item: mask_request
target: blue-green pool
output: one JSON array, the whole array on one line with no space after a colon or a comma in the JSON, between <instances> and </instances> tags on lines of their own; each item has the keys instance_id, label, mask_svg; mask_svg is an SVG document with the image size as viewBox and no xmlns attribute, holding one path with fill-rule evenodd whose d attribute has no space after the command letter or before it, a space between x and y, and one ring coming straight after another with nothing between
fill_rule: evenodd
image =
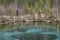
<instances>
[{"instance_id":1,"label":"blue-green pool","mask_svg":"<svg viewBox=\"0 0 60 40\"><path fill-rule=\"evenodd\" d=\"M0 40L59 40L60 38L60 32L59 28L56 27L58 26L59 27L58 23L56 26L56 24L51 24L45 23L39 24L41 23L37 24L32 24L28 25L24 24L25 25L20 25L14 26L14 27L9 29L8 27L6 30L6 28L0 31Z\"/></svg>"}]
</instances>

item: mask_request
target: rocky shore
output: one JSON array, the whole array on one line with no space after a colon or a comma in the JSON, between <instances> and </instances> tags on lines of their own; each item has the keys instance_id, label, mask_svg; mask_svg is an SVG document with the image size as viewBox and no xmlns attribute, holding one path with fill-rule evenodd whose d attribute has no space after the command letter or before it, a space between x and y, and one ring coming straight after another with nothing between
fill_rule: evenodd
<instances>
[{"instance_id":1,"label":"rocky shore","mask_svg":"<svg viewBox=\"0 0 60 40\"><path fill-rule=\"evenodd\" d=\"M33 20L33 16L29 14L26 15L18 16L9 16L3 15L5 16L0 16L0 23L9 23L13 22L11 23L18 22L60 22L60 17L59 19L53 18L45 17L45 15L42 16L41 14L41 18L36 15L35 16Z\"/></svg>"}]
</instances>

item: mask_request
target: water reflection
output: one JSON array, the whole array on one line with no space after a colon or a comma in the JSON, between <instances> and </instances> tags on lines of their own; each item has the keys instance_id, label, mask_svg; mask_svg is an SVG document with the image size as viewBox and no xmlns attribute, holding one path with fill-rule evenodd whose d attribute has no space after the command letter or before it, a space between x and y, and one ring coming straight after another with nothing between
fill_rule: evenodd
<instances>
[{"instance_id":1,"label":"water reflection","mask_svg":"<svg viewBox=\"0 0 60 40\"><path fill-rule=\"evenodd\" d=\"M59 35L60 32L57 33L57 28L59 32L60 30L59 31L60 24L59 26L60 23L47 23L43 22L39 23L41 22L37 22L35 23L31 22L29 23L21 23L13 24L9 24L5 25L4 23L4 25L0 25L0 35L4 35L1 37L0 36L0 40L30 40L28 39L33 40L59 40L60 38L60 33Z\"/></svg>"},{"instance_id":2,"label":"water reflection","mask_svg":"<svg viewBox=\"0 0 60 40\"><path fill-rule=\"evenodd\" d=\"M59 26L60 23L54 23L56 22L52 23L40 22L32 23L34 22L28 22L24 23L20 23L12 24L13 23L9 24L0 24L0 29L5 29L6 27L6 29L10 28L8 29L20 26L20 27L23 26L21 27L26 26L30 26L30 24L32 28L33 24L35 28L35 26L40 27L45 25L48 26L52 27L51 26L53 27L57 27L57 25L60 29L60 24Z\"/></svg>"},{"instance_id":3,"label":"water reflection","mask_svg":"<svg viewBox=\"0 0 60 40\"><path fill-rule=\"evenodd\" d=\"M57 32L56 29L50 28L51 27L47 28L47 27L40 27L39 29L38 27L34 27L34 28L31 27L27 29L28 30L22 33L22 34L13 35L12 37L20 40L54 40L54 39L57 40ZM52 30L54 30L53 32ZM49 29L47 30L47 29ZM48 30L50 30L48 31Z\"/></svg>"}]
</instances>

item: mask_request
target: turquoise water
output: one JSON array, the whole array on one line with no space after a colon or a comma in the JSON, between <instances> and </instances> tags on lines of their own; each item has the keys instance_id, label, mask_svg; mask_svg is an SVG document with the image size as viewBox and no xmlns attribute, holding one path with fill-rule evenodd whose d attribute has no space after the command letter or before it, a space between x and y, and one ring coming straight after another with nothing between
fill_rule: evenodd
<instances>
[{"instance_id":1,"label":"turquoise water","mask_svg":"<svg viewBox=\"0 0 60 40\"><path fill-rule=\"evenodd\" d=\"M60 38L60 32L58 31L60 31L58 27L57 29L57 25L59 28L59 24L53 24L55 23L49 24L51 23L40 23L42 24L38 23L40 24L29 24L31 25L26 24L14 26L14 27L9 29L7 28L8 29L4 28L6 29L0 31L0 40L59 40ZM7 25L6 24L6 26L7 26Z\"/></svg>"}]
</instances>

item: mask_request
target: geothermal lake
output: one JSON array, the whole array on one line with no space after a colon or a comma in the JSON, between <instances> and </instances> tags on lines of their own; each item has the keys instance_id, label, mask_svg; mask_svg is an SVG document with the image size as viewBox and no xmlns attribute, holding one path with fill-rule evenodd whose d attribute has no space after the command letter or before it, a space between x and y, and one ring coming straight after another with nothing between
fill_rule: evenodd
<instances>
[{"instance_id":1,"label":"geothermal lake","mask_svg":"<svg viewBox=\"0 0 60 40\"><path fill-rule=\"evenodd\" d=\"M39 23L34 23L30 22L32 23L27 23L13 24L6 24L8 25L2 24L0 26L0 40L59 40L60 38L60 23L52 22L54 23L47 23L43 22Z\"/></svg>"}]
</instances>

